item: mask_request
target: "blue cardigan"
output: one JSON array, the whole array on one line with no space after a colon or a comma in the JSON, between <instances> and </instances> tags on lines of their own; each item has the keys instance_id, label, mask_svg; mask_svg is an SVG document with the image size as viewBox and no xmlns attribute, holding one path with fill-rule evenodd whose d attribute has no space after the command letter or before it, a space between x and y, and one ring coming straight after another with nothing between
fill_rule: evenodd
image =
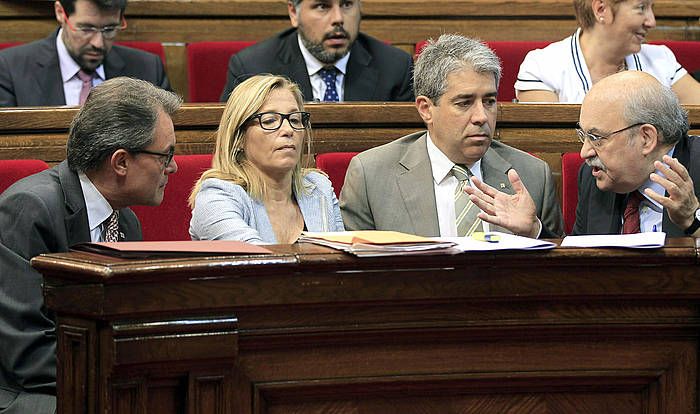
<instances>
[{"instance_id":1,"label":"blue cardigan","mask_svg":"<svg viewBox=\"0 0 700 414\"><path fill-rule=\"evenodd\" d=\"M236 240L259 244L266 243L277 243L265 206L261 201L253 199L241 186L225 180L211 178L204 181L200 190L196 196L189 232L193 240ZM308 192L295 195L308 231L343 231L344 227L337 200L331 184L327 177L317 172L309 172L304 178L304 185Z\"/></svg>"}]
</instances>

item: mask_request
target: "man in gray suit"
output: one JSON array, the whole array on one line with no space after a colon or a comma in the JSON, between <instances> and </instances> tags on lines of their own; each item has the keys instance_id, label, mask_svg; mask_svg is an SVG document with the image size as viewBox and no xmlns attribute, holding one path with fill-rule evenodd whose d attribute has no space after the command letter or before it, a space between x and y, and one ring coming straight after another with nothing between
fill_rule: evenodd
<instances>
[{"instance_id":1,"label":"man in gray suit","mask_svg":"<svg viewBox=\"0 0 700 414\"><path fill-rule=\"evenodd\" d=\"M41 275L30 267L30 258L43 253L67 252L74 243L97 241L141 240L141 226L128 205L160 205L169 174L176 173L177 166L173 160L175 137L171 116L180 106L180 98L145 81L119 77L95 87L71 124L67 146L67 160L52 168L18 181L0 195L0 338L0 413L53 413L56 408L56 329L53 317L43 306Z\"/></svg>"},{"instance_id":2,"label":"man in gray suit","mask_svg":"<svg viewBox=\"0 0 700 414\"><path fill-rule=\"evenodd\" d=\"M234 88L250 76L263 73L269 73L286 76L299 85L306 101L413 101L411 81L412 57L406 52L359 32L361 17L361 0L287 0L288 12L293 27L230 57L226 86L220 99L225 102Z\"/></svg>"},{"instance_id":3,"label":"man in gray suit","mask_svg":"<svg viewBox=\"0 0 700 414\"><path fill-rule=\"evenodd\" d=\"M47 38L23 45L0 51L0 106L53 106L82 104L90 88L114 77L123 76L146 80L169 91L170 85L159 56L139 50L113 45L118 32L127 27L124 16L127 0L62 0L54 2L55 16L61 27Z\"/></svg>"},{"instance_id":4,"label":"man in gray suit","mask_svg":"<svg viewBox=\"0 0 700 414\"><path fill-rule=\"evenodd\" d=\"M353 158L348 169L341 195L340 205L347 230L371 229L399 231L426 236L464 236L457 223L467 209L458 211L457 197L463 198L461 186L469 188L469 181L458 177L455 166L473 177L472 182L482 180L518 201L518 208L531 212L533 219L529 222L506 223L513 233L531 237L563 235L563 222L553 179L546 163L526 153L493 140L497 111L496 97L501 71L499 58L483 43L458 35L443 35L436 41L430 41L415 63L414 84L417 110L427 126L427 131L418 132L364 152ZM475 225L484 230L504 230L487 225L474 218Z\"/></svg>"}]
</instances>

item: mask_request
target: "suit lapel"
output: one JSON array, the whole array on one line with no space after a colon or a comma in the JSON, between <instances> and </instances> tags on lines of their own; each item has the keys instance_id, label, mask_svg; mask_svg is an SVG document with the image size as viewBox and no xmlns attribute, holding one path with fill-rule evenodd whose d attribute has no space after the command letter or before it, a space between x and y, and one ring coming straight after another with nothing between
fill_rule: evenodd
<instances>
[{"instance_id":1,"label":"suit lapel","mask_svg":"<svg viewBox=\"0 0 700 414\"><path fill-rule=\"evenodd\" d=\"M406 170L398 174L397 183L403 199L404 205L416 234L439 235L439 228L431 165L427 152L426 135L425 133L411 145L398 163Z\"/></svg>"},{"instance_id":2,"label":"suit lapel","mask_svg":"<svg viewBox=\"0 0 700 414\"><path fill-rule=\"evenodd\" d=\"M290 79L294 80L300 86L305 101L312 101L314 100L312 87L310 81L306 65L297 40L297 32L295 31L284 37L280 45L275 62L275 67L271 73L287 73Z\"/></svg>"},{"instance_id":3,"label":"suit lapel","mask_svg":"<svg viewBox=\"0 0 700 414\"><path fill-rule=\"evenodd\" d=\"M118 49L113 47L110 51L105 58L103 62L105 73L105 78L109 79L120 76L120 74L124 73L126 64L122 57L120 55Z\"/></svg>"},{"instance_id":4,"label":"suit lapel","mask_svg":"<svg viewBox=\"0 0 700 414\"><path fill-rule=\"evenodd\" d=\"M69 169L67 161L63 161L58 167L58 172L60 184L64 194L65 206L66 210L65 221L69 246L77 243L91 240L86 208L83 194L77 174Z\"/></svg>"},{"instance_id":5,"label":"suit lapel","mask_svg":"<svg viewBox=\"0 0 700 414\"><path fill-rule=\"evenodd\" d=\"M347 67L344 85L344 101L369 101L373 100L376 87L379 75L377 69L369 67L372 57L358 40L353 45Z\"/></svg>"},{"instance_id":6,"label":"suit lapel","mask_svg":"<svg viewBox=\"0 0 700 414\"><path fill-rule=\"evenodd\" d=\"M497 152L490 148L489 148L482 158L481 162L482 178L485 183L493 187L497 190L509 194L514 194L514 191L508 179L507 172L512 168L511 164L500 156Z\"/></svg>"},{"instance_id":7,"label":"suit lapel","mask_svg":"<svg viewBox=\"0 0 700 414\"><path fill-rule=\"evenodd\" d=\"M45 39L41 42L41 46L37 50L34 63L38 69L32 71L35 75L36 86L38 84L37 96L42 96L47 97L47 105L53 105L58 106L65 105L66 103L57 50L56 49L56 41L58 30L52 35Z\"/></svg>"}]
</instances>

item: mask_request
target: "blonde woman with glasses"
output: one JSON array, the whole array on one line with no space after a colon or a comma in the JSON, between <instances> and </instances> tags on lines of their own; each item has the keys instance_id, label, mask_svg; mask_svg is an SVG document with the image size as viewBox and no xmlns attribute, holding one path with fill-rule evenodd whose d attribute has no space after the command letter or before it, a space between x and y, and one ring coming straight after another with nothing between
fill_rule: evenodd
<instances>
[{"instance_id":1,"label":"blonde woman with glasses","mask_svg":"<svg viewBox=\"0 0 700 414\"><path fill-rule=\"evenodd\" d=\"M310 154L310 114L304 111L302 97L299 87L284 77L268 75L259 75L250 78L235 88L228 100L219 126L212 168L204 172L192 191L189 202L193 209L189 232L193 240L209 240L220 239L237 240L260 244L265 243L294 243L303 230L314 231L344 231L337 200L329 179L317 170L302 168L303 154Z\"/></svg>"}]
</instances>

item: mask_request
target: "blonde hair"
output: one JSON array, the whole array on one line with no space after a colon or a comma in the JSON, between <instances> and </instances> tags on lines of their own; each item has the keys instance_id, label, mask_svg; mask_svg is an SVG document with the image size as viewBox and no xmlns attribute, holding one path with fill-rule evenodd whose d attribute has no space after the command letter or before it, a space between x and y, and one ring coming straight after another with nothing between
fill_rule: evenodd
<instances>
[{"instance_id":1,"label":"blonde hair","mask_svg":"<svg viewBox=\"0 0 700 414\"><path fill-rule=\"evenodd\" d=\"M256 75L244 81L235 88L228 99L219 125L212 163L212 168L205 171L195 185L189 197L189 206L194 209L196 196L205 180L211 178L216 178L232 182L243 187L250 196L258 200L263 200L266 193L266 186L259 169L247 159L244 151L246 130L248 126L247 122L251 116L259 112L274 90L287 90L293 94L300 111L303 111L303 97L298 85L283 76L267 75ZM295 194L301 194L306 191L303 182L303 178L311 169L302 168L301 163L302 158L309 159L311 152L311 130L310 125L304 130L301 148L305 147L305 154L301 152L292 173L292 186Z\"/></svg>"},{"instance_id":2,"label":"blonde hair","mask_svg":"<svg viewBox=\"0 0 700 414\"><path fill-rule=\"evenodd\" d=\"M592 0L573 0L574 9L578 25L584 30L589 29L596 23L596 18L592 6ZM615 15L620 3L623 3L629 0L604 0L606 4L610 6L614 15Z\"/></svg>"}]
</instances>

